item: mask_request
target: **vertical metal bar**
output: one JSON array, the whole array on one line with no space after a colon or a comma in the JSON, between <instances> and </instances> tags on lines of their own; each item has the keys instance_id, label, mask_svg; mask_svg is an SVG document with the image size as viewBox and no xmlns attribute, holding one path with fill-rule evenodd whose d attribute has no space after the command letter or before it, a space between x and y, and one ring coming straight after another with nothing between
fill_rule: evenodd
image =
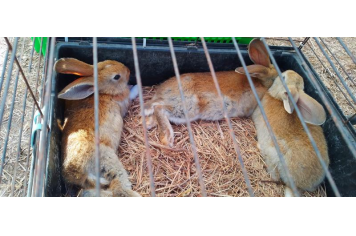
<instances>
[{"instance_id":1,"label":"vertical metal bar","mask_svg":"<svg viewBox=\"0 0 356 236\"><path fill-rule=\"evenodd\" d=\"M301 54L301 53L297 48L295 44L291 38L288 38L296 52L300 58L302 63L302 66L306 69L308 74L311 79L311 81L315 88L317 89L321 99L328 110L336 126L339 130L341 134L349 148L354 157L356 158L356 154L355 145L350 139L347 135L349 132L344 128L345 124L342 123L342 119L340 116L336 117L337 112L331 103L326 97L326 96L317 81Z\"/></svg>"},{"instance_id":2,"label":"vertical metal bar","mask_svg":"<svg viewBox=\"0 0 356 236\"><path fill-rule=\"evenodd\" d=\"M26 184L25 186L25 190L27 197L30 197L32 193L33 179L34 174L35 164L37 160L37 156L36 153L38 149L37 147L38 145L37 143L40 137L40 135L38 131L36 134L36 144L33 148L31 164L29 168L29 158L31 154L31 138L29 139L28 144L28 151L26 161L26 168L27 172L30 169L29 177L28 181L25 182L26 183L28 182L28 187L26 192ZM48 39L46 47L46 51L44 61L42 73L42 77L40 93L38 97L38 99L41 105L42 108L43 106L43 101L44 101L43 97L44 93L44 84L46 80L46 76L48 67L49 49L50 39ZM32 109L32 117L30 130L30 134L32 134L33 124L35 112L35 104L34 102ZM39 72L40 67L38 64L38 67L36 79L36 94L37 96L38 88ZM39 122L40 118L36 118L39 120L36 122ZM43 40L43 36L42 38L41 42ZM27 174L25 178L27 179Z\"/></svg>"},{"instance_id":3,"label":"vertical metal bar","mask_svg":"<svg viewBox=\"0 0 356 236\"><path fill-rule=\"evenodd\" d=\"M166 38L168 39L171 55L173 62L174 69L176 77L178 83L178 87L179 89L183 107L185 118L187 122L187 126L191 145L192 145L192 150L197 170L197 171L199 182L201 189L202 194L205 198L207 196L205 186L202 175L201 167L199 161L199 159L197 153L196 146L191 126L191 122L190 122L187 110L185 97L184 95L179 71L175 54L174 49L173 43L171 37Z\"/></svg>"},{"instance_id":4,"label":"vertical metal bar","mask_svg":"<svg viewBox=\"0 0 356 236\"><path fill-rule=\"evenodd\" d=\"M16 55L17 46L18 42L18 37L16 37L14 41L14 46L13 48L9 66L9 68L6 81L5 88L1 103L0 108L0 131L2 124L4 111L6 102L11 79L12 75L13 66ZM0 184L4 165L5 158L3 157L1 161L0 170Z\"/></svg>"},{"instance_id":5,"label":"vertical metal bar","mask_svg":"<svg viewBox=\"0 0 356 236\"><path fill-rule=\"evenodd\" d=\"M236 39L232 37L232 40L236 49L237 53L238 56L242 66L243 67L248 80L251 88L255 97L266 125L267 129L276 149L278 156L284 170L286 171L287 181L293 192L295 196L299 196L299 193L297 189L294 181L290 173L286 163L284 157L281 152L280 148L275 135L269 122L260 99L258 95L255 87L252 80L247 68L246 64L244 60L241 52L237 43Z\"/></svg>"},{"instance_id":6,"label":"vertical metal bar","mask_svg":"<svg viewBox=\"0 0 356 236\"><path fill-rule=\"evenodd\" d=\"M3 65L3 68L0 79L0 95L1 97L1 93L4 79L4 78L7 65L8 57L8 55L10 50L8 47L7 50L5 54Z\"/></svg>"},{"instance_id":7,"label":"vertical metal bar","mask_svg":"<svg viewBox=\"0 0 356 236\"><path fill-rule=\"evenodd\" d=\"M15 74L16 74L14 83L13 94L9 112L9 114L7 126L7 131L5 137L4 146L2 156L2 163L0 167L0 184L2 181L2 176L3 168L7 151L7 149L8 141L11 129L13 113L14 108L15 104L15 100L17 92L17 88L19 76L19 68L17 68ZM21 51L19 57L21 62L22 57L24 49L25 42L23 39Z\"/></svg>"},{"instance_id":8,"label":"vertical metal bar","mask_svg":"<svg viewBox=\"0 0 356 236\"><path fill-rule=\"evenodd\" d=\"M40 93L39 101L41 102L41 107L43 106L43 102L44 98L43 99L44 94L44 90L47 77L46 79L45 75L47 74L49 59L48 61L49 45L49 40L47 41L46 50L46 56L44 62L43 70L42 72L43 78L41 82Z\"/></svg>"},{"instance_id":9,"label":"vertical metal bar","mask_svg":"<svg viewBox=\"0 0 356 236\"><path fill-rule=\"evenodd\" d=\"M19 133L18 145L17 148L16 161L14 165L13 177L12 182L11 191L11 195L9 196L13 196L14 191L14 187L17 173L17 167L20 155L21 150L22 136L23 129L24 123L27 99L28 91L27 87L26 87L24 96L23 97L22 117L21 120L21 127ZM28 74L30 75L31 73L33 56L34 54L34 42L32 45L30 60L28 68ZM39 58L38 67L41 63L41 55L43 54L39 54ZM42 50L42 39L41 41L40 48L40 53ZM24 185L26 186L27 177L27 173L26 175ZM30 134L30 139L31 137L31 132ZM37 91L36 89L35 93L36 95L36 91Z\"/></svg>"},{"instance_id":10,"label":"vertical metal bar","mask_svg":"<svg viewBox=\"0 0 356 236\"><path fill-rule=\"evenodd\" d=\"M9 66L8 72L5 85L4 92L0 106L0 130L1 132L2 121L3 123L3 118L5 107L7 97L10 84L10 82L12 75L13 65L16 57L16 53L18 41L18 37L16 37L14 41L14 46L12 50L12 53ZM2 173L3 172L0 172L0 176ZM3 163L2 164L3 166Z\"/></svg>"},{"instance_id":11,"label":"vertical metal bar","mask_svg":"<svg viewBox=\"0 0 356 236\"><path fill-rule=\"evenodd\" d=\"M34 192L34 196L39 197L42 195L43 190L43 186L45 175L45 166L47 155L46 151L48 131L45 127L47 127L48 122L50 113L48 108L49 106L51 93L52 77L53 68L54 60L54 56L55 38L53 37L51 41L49 61L48 67L50 68L47 74L47 84L45 94L44 103L45 107L43 121L43 128L40 135L40 144L37 165L35 179Z\"/></svg>"},{"instance_id":12,"label":"vertical metal bar","mask_svg":"<svg viewBox=\"0 0 356 236\"><path fill-rule=\"evenodd\" d=\"M139 97L141 113L143 130L144 132L144 137L146 152L146 157L148 166L150 181L150 186L151 196L155 198L155 189L153 172L151 156L150 147L149 147L147 131L146 123L146 119L144 113L144 106L143 93L142 82L140 72L138 57L136 42L135 37L132 37L131 40L132 41L133 53L135 69L136 78L137 84L139 88Z\"/></svg>"},{"instance_id":13,"label":"vertical metal bar","mask_svg":"<svg viewBox=\"0 0 356 236\"><path fill-rule=\"evenodd\" d=\"M96 193L98 198L100 195L100 148L99 144L100 144L99 123L99 99L98 78L98 63L97 42L97 38L93 36L93 52L94 80L94 106L95 128L95 159L96 181Z\"/></svg>"},{"instance_id":14,"label":"vertical metal bar","mask_svg":"<svg viewBox=\"0 0 356 236\"><path fill-rule=\"evenodd\" d=\"M43 118L43 115L37 102L35 97L29 84L28 83L27 79L23 71L21 66L18 61L16 57L15 58L15 62L17 65L19 69L23 79L26 85L29 90L30 94L31 95L33 100L34 100L35 104L39 110L39 112ZM11 51L12 49L12 47L8 39L6 38L5 37L6 44L7 43L9 48L10 48Z\"/></svg>"},{"instance_id":15,"label":"vertical metal bar","mask_svg":"<svg viewBox=\"0 0 356 236\"><path fill-rule=\"evenodd\" d=\"M202 44L212 76L218 95L219 99L221 103L221 107L223 108L224 117L227 123L229 128L229 132L232 139L235 151L238 157L238 159L240 163L246 185L250 196L254 196L253 190L249 179L248 174L243 161L240 151L240 149L237 143L236 139L230 119L227 112L226 108L221 91L216 75L211 59L210 55L207 48L205 40L202 36L201 39Z\"/></svg>"},{"instance_id":16,"label":"vertical metal bar","mask_svg":"<svg viewBox=\"0 0 356 236\"><path fill-rule=\"evenodd\" d=\"M337 39L342 46L353 61L356 65L356 58L349 49L340 37L337 37Z\"/></svg>"},{"instance_id":17,"label":"vertical metal bar","mask_svg":"<svg viewBox=\"0 0 356 236\"><path fill-rule=\"evenodd\" d=\"M300 121L313 147L321 165L325 172L327 178L336 196L340 197L341 196L335 183L328 169L328 167L322 157L313 137L312 136L309 129L306 124L302 115L284 79L281 78L283 78L282 74L268 45L264 38L261 38L261 39L265 46L270 56L272 62L275 67L283 85L294 107Z\"/></svg>"},{"instance_id":18,"label":"vertical metal bar","mask_svg":"<svg viewBox=\"0 0 356 236\"><path fill-rule=\"evenodd\" d=\"M346 70L344 67L337 58L331 50L324 40L320 37L321 42L322 42L327 49L331 55L341 68L351 83L355 86L356 86L355 82L352 79L350 75Z\"/></svg>"},{"instance_id":19,"label":"vertical metal bar","mask_svg":"<svg viewBox=\"0 0 356 236\"><path fill-rule=\"evenodd\" d=\"M337 76L341 82L352 99L354 103L356 103L356 99L352 92L348 86L345 81L342 77L332 61L323 48L319 41L315 36L314 38L315 42L316 42L323 54L326 58L331 66L335 72Z\"/></svg>"}]
</instances>

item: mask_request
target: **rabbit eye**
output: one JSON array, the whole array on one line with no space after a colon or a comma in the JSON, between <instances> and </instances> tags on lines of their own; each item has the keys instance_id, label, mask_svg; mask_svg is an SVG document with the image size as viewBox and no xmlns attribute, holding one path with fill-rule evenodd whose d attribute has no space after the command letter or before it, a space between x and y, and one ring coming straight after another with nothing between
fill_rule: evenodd
<instances>
[{"instance_id":1,"label":"rabbit eye","mask_svg":"<svg viewBox=\"0 0 356 236\"><path fill-rule=\"evenodd\" d=\"M122 75L117 74L119 75L114 75L116 76L112 79L116 80L119 80L121 76Z\"/></svg>"}]
</instances>

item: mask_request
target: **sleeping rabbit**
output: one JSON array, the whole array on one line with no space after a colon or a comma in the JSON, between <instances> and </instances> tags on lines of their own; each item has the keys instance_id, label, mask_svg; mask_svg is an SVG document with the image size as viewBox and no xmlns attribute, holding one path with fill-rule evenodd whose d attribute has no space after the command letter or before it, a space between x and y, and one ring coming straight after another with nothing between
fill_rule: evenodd
<instances>
[{"instance_id":1,"label":"sleeping rabbit","mask_svg":"<svg viewBox=\"0 0 356 236\"><path fill-rule=\"evenodd\" d=\"M83 76L66 86L58 95L58 98L65 99L65 123L63 127L62 140L62 173L66 184L80 186L83 190L81 196L96 196L95 185L96 181L95 162L95 147L94 140L95 136L94 101L94 87L93 66L85 63L73 58L64 58L57 61L55 65L55 69L57 73L72 74ZM100 172L101 196L140 196L137 192L133 191L127 173L119 159L116 153L119 146L123 127L123 117L126 113L130 102L129 97L130 92L127 84L130 73L129 69L120 62L109 60L98 63L99 111L100 157Z\"/></svg>"},{"instance_id":2,"label":"sleeping rabbit","mask_svg":"<svg viewBox=\"0 0 356 236\"><path fill-rule=\"evenodd\" d=\"M286 163L288 169L295 184L298 189L310 191L314 191L323 180L325 176L325 172L298 117L283 85L278 76L261 101ZM302 77L294 71L289 70L282 73L286 83L306 123L317 146L326 165L329 165L329 160L326 141L322 129L319 125L323 124L326 119L326 114L323 108L319 103L304 92L304 82ZM288 184L286 173L281 164L276 150L266 126L259 107L257 107L252 116L257 132L258 143L269 172L276 181L280 179L287 184L285 192L285 196L293 196L293 192Z\"/></svg>"},{"instance_id":3,"label":"sleeping rabbit","mask_svg":"<svg viewBox=\"0 0 356 236\"><path fill-rule=\"evenodd\" d=\"M158 86L155 95L150 101L146 103L144 113L147 117L146 122L149 129L158 125L160 140L164 145L173 146L174 140L174 134L170 122L180 124L186 122L181 98L176 77L172 77ZM210 72L204 73L189 73L181 75L181 81L186 102L189 120L192 121L199 119L208 120L219 120L224 118L223 110ZM222 92L224 101L229 117L246 117L250 116L256 107L257 103L243 69L238 67L235 71L216 72L217 79ZM248 50L250 58L256 64L248 66L248 70L251 76L259 97L261 98L273 82L277 75L275 68L271 63L266 49L263 44L259 39L255 39L248 45Z\"/></svg>"}]
</instances>

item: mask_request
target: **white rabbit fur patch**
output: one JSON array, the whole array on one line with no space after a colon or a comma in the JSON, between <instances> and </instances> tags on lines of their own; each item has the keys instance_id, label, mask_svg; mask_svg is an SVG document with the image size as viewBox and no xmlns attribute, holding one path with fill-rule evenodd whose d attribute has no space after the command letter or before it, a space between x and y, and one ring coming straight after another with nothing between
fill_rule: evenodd
<instances>
[{"instance_id":1,"label":"white rabbit fur patch","mask_svg":"<svg viewBox=\"0 0 356 236\"><path fill-rule=\"evenodd\" d=\"M135 85L130 89L130 100L134 100L138 95L139 94L138 87L139 86Z\"/></svg>"}]
</instances>

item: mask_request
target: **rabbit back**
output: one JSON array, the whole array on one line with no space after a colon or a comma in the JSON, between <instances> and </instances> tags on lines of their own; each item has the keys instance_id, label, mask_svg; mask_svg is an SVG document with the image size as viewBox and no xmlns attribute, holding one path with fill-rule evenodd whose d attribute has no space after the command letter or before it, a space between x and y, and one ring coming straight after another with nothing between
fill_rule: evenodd
<instances>
[{"instance_id":1,"label":"rabbit back","mask_svg":"<svg viewBox=\"0 0 356 236\"><path fill-rule=\"evenodd\" d=\"M204 73L189 73L181 75L181 80L189 117L192 120L200 119L209 120L218 120L223 118L223 112L221 108L221 102L218 98L218 94L212 77L210 72ZM251 115L257 104L245 75L239 74L233 71L226 71L224 72L216 72L218 81L228 113L230 117L241 117ZM184 123L185 119L182 102L176 77L172 77L160 85L157 89L156 93L149 106L157 104L165 108L169 115L170 120L176 123ZM260 98L268 90L256 79L252 79ZM149 110L145 115L149 115Z\"/></svg>"},{"instance_id":2,"label":"rabbit back","mask_svg":"<svg viewBox=\"0 0 356 236\"><path fill-rule=\"evenodd\" d=\"M325 173L307 135L304 130L296 112L289 114L283 109L283 102L272 97L267 92L262 100L262 104L266 113L269 122L275 135L281 151L285 159L289 171L297 187L304 190L313 191L324 180ZM268 131L263 118L259 107L257 107L252 116L252 118L256 126L258 141L262 154L266 162L267 168L275 180L282 179L285 183L289 183L283 167L279 160L278 155ZM307 124L308 127L314 139L323 159L328 166L329 160L326 141L321 127L316 125Z\"/></svg>"}]
</instances>

